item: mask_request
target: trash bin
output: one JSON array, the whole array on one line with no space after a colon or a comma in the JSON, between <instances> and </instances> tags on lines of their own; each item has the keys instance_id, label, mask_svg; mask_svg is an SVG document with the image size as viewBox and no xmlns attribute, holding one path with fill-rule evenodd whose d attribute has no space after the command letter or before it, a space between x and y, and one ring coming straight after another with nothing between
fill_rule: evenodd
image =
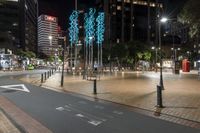
<instances>
[{"instance_id":1,"label":"trash bin","mask_svg":"<svg viewBox=\"0 0 200 133\"><path fill-rule=\"evenodd\" d=\"M179 61L175 61L175 67L174 72L175 74L179 74L180 72L180 62Z\"/></svg>"}]
</instances>

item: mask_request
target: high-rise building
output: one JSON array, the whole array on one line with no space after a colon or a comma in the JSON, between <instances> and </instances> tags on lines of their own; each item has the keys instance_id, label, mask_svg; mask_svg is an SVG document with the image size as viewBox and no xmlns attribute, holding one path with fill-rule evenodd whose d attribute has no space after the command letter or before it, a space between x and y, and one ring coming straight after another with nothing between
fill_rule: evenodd
<instances>
[{"instance_id":1,"label":"high-rise building","mask_svg":"<svg viewBox=\"0 0 200 133\"><path fill-rule=\"evenodd\" d=\"M38 52L41 53L45 54L49 56L54 56L57 52L59 47L58 44L58 21L56 17L47 15L40 15L38 18Z\"/></svg>"},{"instance_id":2,"label":"high-rise building","mask_svg":"<svg viewBox=\"0 0 200 133\"><path fill-rule=\"evenodd\" d=\"M162 10L163 6L161 3L156 3L156 0L96 0L96 2L98 10L101 10L105 12L106 22L105 42L120 43L122 43L134 40L146 41L151 42L155 42L156 38L156 15L157 17L156 9L161 10Z\"/></svg>"},{"instance_id":3,"label":"high-rise building","mask_svg":"<svg viewBox=\"0 0 200 133\"><path fill-rule=\"evenodd\" d=\"M1 0L0 3L0 49L0 53L10 53L14 52L18 49L27 50L31 51L36 52L37 40L37 20L38 8L38 4L37 0Z\"/></svg>"}]
</instances>

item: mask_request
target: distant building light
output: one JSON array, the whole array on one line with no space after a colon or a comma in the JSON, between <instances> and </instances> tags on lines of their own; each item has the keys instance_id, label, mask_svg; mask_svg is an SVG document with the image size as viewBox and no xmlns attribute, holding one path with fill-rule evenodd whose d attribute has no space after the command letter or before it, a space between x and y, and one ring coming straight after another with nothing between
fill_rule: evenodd
<instances>
[{"instance_id":1,"label":"distant building light","mask_svg":"<svg viewBox=\"0 0 200 133\"><path fill-rule=\"evenodd\" d=\"M56 22L56 17L45 15L44 19L47 21L54 22Z\"/></svg>"},{"instance_id":2,"label":"distant building light","mask_svg":"<svg viewBox=\"0 0 200 133\"><path fill-rule=\"evenodd\" d=\"M8 1L18 2L18 0L5 0Z\"/></svg>"},{"instance_id":3,"label":"distant building light","mask_svg":"<svg viewBox=\"0 0 200 133\"><path fill-rule=\"evenodd\" d=\"M18 26L18 24L16 23L11 24L14 26Z\"/></svg>"},{"instance_id":4,"label":"distant building light","mask_svg":"<svg viewBox=\"0 0 200 133\"><path fill-rule=\"evenodd\" d=\"M28 10L28 7L26 3L25 6L26 10Z\"/></svg>"},{"instance_id":5,"label":"distant building light","mask_svg":"<svg viewBox=\"0 0 200 133\"><path fill-rule=\"evenodd\" d=\"M117 6L117 10L121 10L121 6Z\"/></svg>"}]
</instances>

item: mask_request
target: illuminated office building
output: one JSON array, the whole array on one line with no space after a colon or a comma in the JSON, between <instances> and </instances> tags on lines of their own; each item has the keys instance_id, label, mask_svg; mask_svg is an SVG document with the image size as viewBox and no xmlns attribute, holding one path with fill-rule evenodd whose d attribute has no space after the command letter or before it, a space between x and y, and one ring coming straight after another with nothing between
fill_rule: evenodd
<instances>
[{"instance_id":1,"label":"illuminated office building","mask_svg":"<svg viewBox=\"0 0 200 133\"><path fill-rule=\"evenodd\" d=\"M59 47L58 44L58 21L57 17L46 15L40 15L38 18L38 52L41 53L45 54L49 56L51 55L53 56L58 53L57 52Z\"/></svg>"},{"instance_id":2,"label":"illuminated office building","mask_svg":"<svg viewBox=\"0 0 200 133\"><path fill-rule=\"evenodd\" d=\"M0 53L11 53L16 52L17 49L27 50L31 51L36 52L37 42L37 22L38 8L38 4L37 0L1 0L0 3Z\"/></svg>"},{"instance_id":3,"label":"illuminated office building","mask_svg":"<svg viewBox=\"0 0 200 133\"><path fill-rule=\"evenodd\" d=\"M159 1L156 5L156 0L96 0L97 9L105 12L106 20L106 22L105 43L110 43L108 42L117 43L122 43L134 40L145 41L149 42L150 43L154 43L154 42L156 38L156 17L157 11L162 11L163 7L163 6Z\"/></svg>"}]
</instances>

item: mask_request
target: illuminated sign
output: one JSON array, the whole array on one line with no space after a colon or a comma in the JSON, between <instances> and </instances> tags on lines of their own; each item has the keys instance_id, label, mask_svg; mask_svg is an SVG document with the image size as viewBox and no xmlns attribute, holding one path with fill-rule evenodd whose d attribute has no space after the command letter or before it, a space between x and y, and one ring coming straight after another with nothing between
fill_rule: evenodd
<instances>
[{"instance_id":1,"label":"illuminated sign","mask_svg":"<svg viewBox=\"0 0 200 133\"><path fill-rule=\"evenodd\" d=\"M58 21L57 20L56 17L49 16L45 15L44 19L47 21L54 22Z\"/></svg>"}]
</instances>

